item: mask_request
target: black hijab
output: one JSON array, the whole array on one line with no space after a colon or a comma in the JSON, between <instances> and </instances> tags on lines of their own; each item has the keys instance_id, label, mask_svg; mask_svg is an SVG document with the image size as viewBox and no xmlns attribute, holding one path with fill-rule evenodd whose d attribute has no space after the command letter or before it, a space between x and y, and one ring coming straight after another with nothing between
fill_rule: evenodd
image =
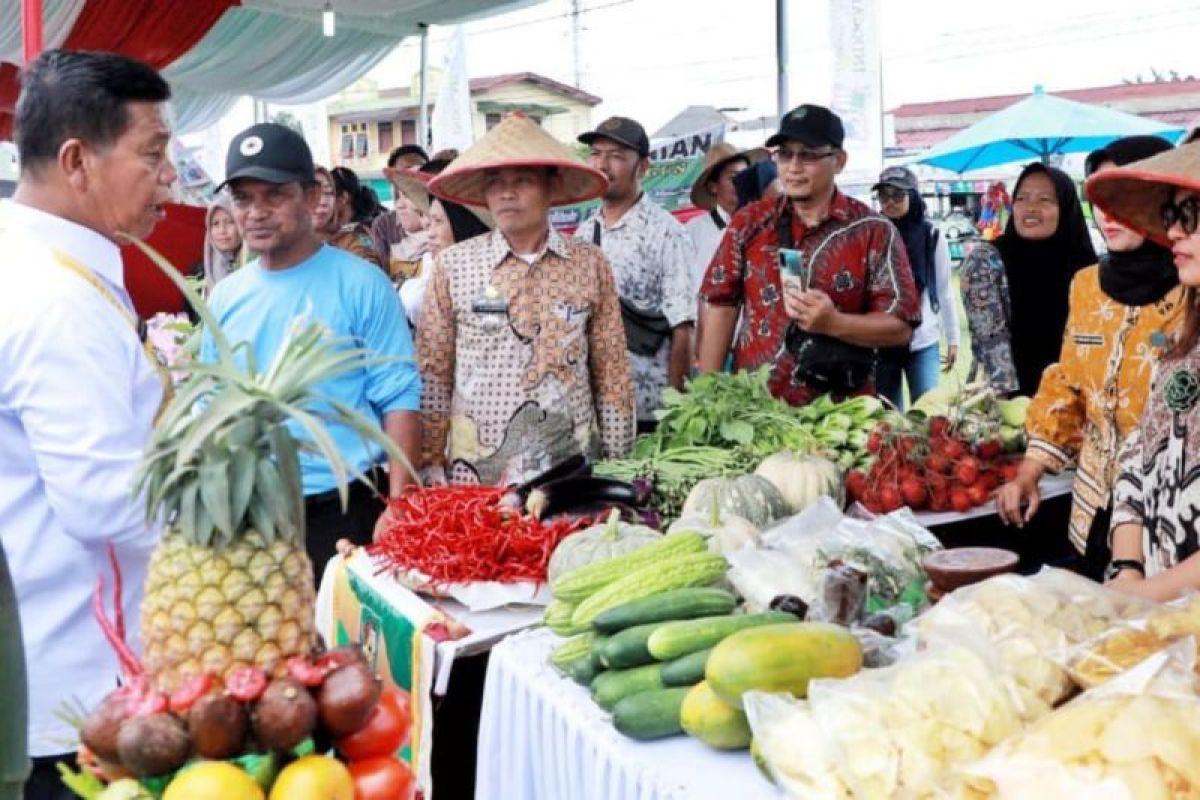
<instances>
[{"instance_id":1,"label":"black hijab","mask_svg":"<svg viewBox=\"0 0 1200 800\"><path fill-rule=\"evenodd\" d=\"M1126 252L1108 252L1100 259L1099 278L1102 291L1117 302L1129 306L1144 306L1157 302L1178 285L1178 272L1174 265L1171 251L1147 238L1139 248ZM1085 172L1089 177L1103 164L1110 161L1121 167L1171 149L1171 143L1161 137L1149 135L1139 135L1119 139L1089 154L1085 164Z\"/></svg>"},{"instance_id":2,"label":"black hijab","mask_svg":"<svg viewBox=\"0 0 1200 800\"><path fill-rule=\"evenodd\" d=\"M489 228L473 213L463 206L453 202L439 199L451 227L455 244L488 232Z\"/></svg>"},{"instance_id":3,"label":"black hijab","mask_svg":"<svg viewBox=\"0 0 1200 800\"><path fill-rule=\"evenodd\" d=\"M926 206L918 191L908 188L909 206L905 216L891 220L900 233L908 256L919 297L927 287L935 286L934 265L929 248L931 226L926 220ZM931 301L936 308L937 298L931 294Z\"/></svg>"},{"instance_id":4,"label":"black hijab","mask_svg":"<svg viewBox=\"0 0 1200 800\"><path fill-rule=\"evenodd\" d=\"M1036 172L1046 175L1054 186L1059 212L1057 228L1051 236L1040 241L1022 238L1016 231L1014 211L997 243L1004 265L1010 293L1012 351L1021 395L1031 396L1036 393L1044 368L1058 360L1068 314L1070 284L1076 272L1095 263L1096 258L1079 198L1073 181L1062 170L1039 163L1031 163L1023 169L1013 190L1013 198L1017 196L1025 179Z\"/></svg>"},{"instance_id":5,"label":"black hijab","mask_svg":"<svg viewBox=\"0 0 1200 800\"><path fill-rule=\"evenodd\" d=\"M778 175L777 166L770 159L761 161L738 173L734 178L734 184L738 197L737 209L741 208L748 204L762 199L767 188Z\"/></svg>"}]
</instances>

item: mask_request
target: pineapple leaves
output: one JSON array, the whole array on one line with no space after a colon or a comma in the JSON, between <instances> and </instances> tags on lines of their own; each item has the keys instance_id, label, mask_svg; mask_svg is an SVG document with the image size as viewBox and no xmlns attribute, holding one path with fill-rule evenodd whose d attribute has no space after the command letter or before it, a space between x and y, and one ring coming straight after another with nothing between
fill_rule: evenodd
<instances>
[{"instance_id":1,"label":"pineapple leaves","mask_svg":"<svg viewBox=\"0 0 1200 800\"><path fill-rule=\"evenodd\" d=\"M229 461L225 458L211 458L202 461L199 471L200 496L203 508L217 528L231 540L234 534L229 477Z\"/></svg>"},{"instance_id":2,"label":"pineapple leaves","mask_svg":"<svg viewBox=\"0 0 1200 800\"><path fill-rule=\"evenodd\" d=\"M239 447L231 451L230 490L230 510L234 529L241 527L249 507L254 488L256 455L254 451L246 447ZM231 529L230 536L234 535Z\"/></svg>"},{"instance_id":3,"label":"pineapple leaves","mask_svg":"<svg viewBox=\"0 0 1200 800\"><path fill-rule=\"evenodd\" d=\"M303 489L299 463L299 454L295 439L290 435L286 429L281 426L270 431L271 445L276 465L288 494L289 507L297 512L291 520L292 525L298 538L303 540L305 535L305 521L303 511Z\"/></svg>"}]
</instances>

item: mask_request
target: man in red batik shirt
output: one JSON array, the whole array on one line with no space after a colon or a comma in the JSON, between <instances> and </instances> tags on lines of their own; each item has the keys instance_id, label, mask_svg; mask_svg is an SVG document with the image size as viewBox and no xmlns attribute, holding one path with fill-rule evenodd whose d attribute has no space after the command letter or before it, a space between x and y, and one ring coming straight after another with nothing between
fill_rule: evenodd
<instances>
[{"instance_id":1,"label":"man in red batik shirt","mask_svg":"<svg viewBox=\"0 0 1200 800\"><path fill-rule=\"evenodd\" d=\"M894 226L887 219L837 190L834 179L846 165L843 124L836 114L821 106L803 104L782 117L779 131L766 142L778 166L782 195L754 203L735 213L706 275L699 294L707 302L699 355L700 372L720 371L732 346L735 369L752 369L771 364L770 388L773 394L794 405L805 405L825 390L803 382L797 375L795 356L784 342L790 330L823 335L867 350L907 345L920 318L920 305L905 250ZM806 279L804 288L782 287L778 261L780 246L802 252ZM852 393L874 393L872 377Z\"/></svg>"}]
</instances>

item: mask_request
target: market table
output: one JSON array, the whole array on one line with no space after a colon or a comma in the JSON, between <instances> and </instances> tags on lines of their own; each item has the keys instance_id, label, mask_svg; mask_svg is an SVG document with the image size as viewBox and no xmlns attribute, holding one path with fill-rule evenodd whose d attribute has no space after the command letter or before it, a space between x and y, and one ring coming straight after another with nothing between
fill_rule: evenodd
<instances>
[{"instance_id":1,"label":"market table","mask_svg":"<svg viewBox=\"0 0 1200 800\"><path fill-rule=\"evenodd\" d=\"M916 515L918 521L932 532L946 548L973 546L1001 547L1016 552L1021 559L1018 568L1021 573L1030 574L1047 565L1065 566L1078 556L1068 538L1068 527L1074 471L1065 471L1059 475L1045 475L1040 482L1041 504L1033 520L1022 529L1004 525L1000 520L995 500L967 512L921 512Z\"/></svg>"},{"instance_id":2,"label":"market table","mask_svg":"<svg viewBox=\"0 0 1200 800\"><path fill-rule=\"evenodd\" d=\"M561 676L547 663L550 652L561 640L546 629L537 629L508 637L492 649L480 721L475 797L479 800L730 800L751 800L782 797L759 773L747 752L719 752L689 737L679 736L654 742L636 742L618 733L584 688Z\"/></svg>"},{"instance_id":3,"label":"market table","mask_svg":"<svg viewBox=\"0 0 1200 800\"><path fill-rule=\"evenodd\" d=\"M410 760L427 800L437 788L439 797L454 798L469 797L473 789L475 742L489 649L504 637L540 623L543 607L519 605L474 612L454 600L431 601L388 577L376 575L374 566L361 548L346 559L339 555L328 563L321 583L316 610L318 630L330 645L354 642L362 645L373 665L387 680L409 692L413 700L414 729ZM429 626L450 617L470 630L463 638L441 641Z\"/></svg>"}]
</instances>

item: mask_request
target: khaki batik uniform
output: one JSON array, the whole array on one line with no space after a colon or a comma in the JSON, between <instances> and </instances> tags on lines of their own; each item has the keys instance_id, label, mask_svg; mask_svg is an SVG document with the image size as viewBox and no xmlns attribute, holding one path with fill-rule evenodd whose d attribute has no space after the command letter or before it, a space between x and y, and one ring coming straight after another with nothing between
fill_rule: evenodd
<instances>
[{"instance_id":1,"label":"khaki batik uniform","mask_svg":"<svg viewBox=\"0 0 1200 800\"><path fill-rule=\"evenodd\" d=\"M425 465L443 467L451 483L503 484L525 480L576 454L607 458L624 456L631 445L635 430L634 396L625 339L612 270L600 250L593 245L569 240L551 229L545 248L530 263L514 254L501 232L477 237L444 250L434 264L418 334L418 355L424 386L422 407Z\"/></svg>"}]
</instances>

